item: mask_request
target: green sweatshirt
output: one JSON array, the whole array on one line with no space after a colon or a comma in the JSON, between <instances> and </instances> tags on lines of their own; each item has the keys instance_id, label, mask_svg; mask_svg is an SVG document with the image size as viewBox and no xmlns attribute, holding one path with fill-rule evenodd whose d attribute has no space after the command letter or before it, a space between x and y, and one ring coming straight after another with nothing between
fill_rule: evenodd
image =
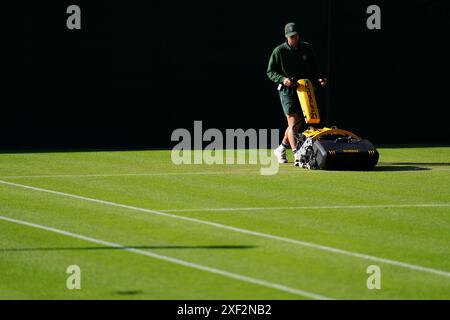
<instances>
[{"instance_id":1,"label":"green sweatshirt","mask_svg":"<svg viewBox=\"0 0 450 320\"><path fill-rule=\"evenodd\" d=\"M270 80L278 84L283 82L283 78L288 77L294 77L298 79L308 79L314 81L321 77L319 73L316 57L315 56L311 45L307 42L299 41L299 44L297 48L292 48L285 42L275 48L270 58L267 70L267 74Z\"/></svg>"}]
</instances>

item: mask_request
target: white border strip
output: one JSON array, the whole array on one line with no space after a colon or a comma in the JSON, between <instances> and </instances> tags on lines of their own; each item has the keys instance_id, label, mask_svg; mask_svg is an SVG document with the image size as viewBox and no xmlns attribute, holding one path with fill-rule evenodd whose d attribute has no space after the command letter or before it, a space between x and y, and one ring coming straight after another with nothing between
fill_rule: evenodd
<instances>
[{"instance_id":1,"label":"white border strip","mask_svg":"<svg viewBox=\"0 0 450 320\"><path fill-rule=\"evenodd\" d=\"M201 224L223 229L273 240L281 241L315 249L353 257L383 263L408 269L446 277L450 277L450 272L440 270L407 263L390 259L387 259L360 253L341 249L293 239L264 233L208 221L189 217L176 215L159 211L136 207L98 199L85 197L77 195L41 188L20 184L0 180L0 184L53 194L72 198L112 206L162 216Z\"/></svg>"},{"instance_id":2,"label":"white border strip","mask_svg":"<svg viewBox=\"0 0 450 320\"><path fill-rule=\"evenodd\" d=\"M2 220L35 228L59 234L109 247L116 248L161 260L191 268L219 275L249 283L258 285L313 299L324 300L330 300L331 298L317 294L302 290L293 288L283 285L230 272L190 262L158 254L151 252L128 247L115 243L97 239L51 227L14 219L0 215L0 220Z\"/></svg>"}]
</instances>

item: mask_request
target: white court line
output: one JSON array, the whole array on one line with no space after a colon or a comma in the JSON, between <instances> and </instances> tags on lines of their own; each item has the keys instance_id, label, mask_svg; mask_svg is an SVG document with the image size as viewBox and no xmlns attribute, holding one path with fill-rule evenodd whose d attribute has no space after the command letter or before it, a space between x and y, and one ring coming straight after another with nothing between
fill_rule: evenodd
<instances>
[{"instance_id":1,"label":"white court line","mask_svg":"<svg viewBox=\"0 0 450 320\"><path fill-rule=\"evenodd\" d=\"M159 211L136 207L118 203L92 198L41 188L20 184L0 180L0 184L18 187L26 189L48 193L72 198L101 204L152 214L201 224L223 229L273 240L281 241L315 249L358 258L383 263L408 269L418 271L429 273L441 276L450 277L450 272L394 260L369 255L328 246L313 243L274 235L226 225L209 221L183 216L176 215Z\"/></svg>"},{"instance_id":2,"label":"white court line","mask_svg":"<svg viewBox=\"0 0 450 320\"><path fill-rule=\"evenodd\" d=\"M439 207L449 207L450 203L443 203L439 204L414 204L392 205L387 204L383 205L347 205L325 206L301 206L267 207L243 207L231 208L233 207L225 208L202 208L194 209L196 208L188 209L163 209L157 210L163 212L213 212L246 211L259 211L282 210L298 210L321 209L360 209L383 208L416 208Z\"/></svg>"},{"instance_id":3,"label":"white court line","mask_svg":"<svg viewBox=\"0 0 450 320\"><path fill-rule=\"evenodd\" d=\"M202 265L155 253L148 251L127 247L120 244L106 241L54 228L21 220L18 220L0 215L0 220L6 221L31 227L40 229L74 238L75 238L109 247L116 248L142 255L162 260L187 267L196 269L219 275L253 284L262 286L297 295L313 299L324 300L329 300L331 298L310 292L263 280L231 272Z\"/></svg>"}]
</instances>

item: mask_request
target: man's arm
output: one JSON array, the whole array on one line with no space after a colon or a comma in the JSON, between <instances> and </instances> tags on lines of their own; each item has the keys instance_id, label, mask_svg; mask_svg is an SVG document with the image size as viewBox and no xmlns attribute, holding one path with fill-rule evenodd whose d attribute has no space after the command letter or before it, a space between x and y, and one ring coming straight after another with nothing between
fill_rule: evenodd
<instances>
[{"instance_id":1,"label":"man's arm","mask_svg":"<svg viewBox=\"0 0 450 320\"><path fill-rule=\"evenodd\" d=\"M267 72L269 79L278 84L283 82L285 75L282 74L280 62L279 52L275 49L271 55L270 58L268 65Z\"/></svg>"}]
</instances>

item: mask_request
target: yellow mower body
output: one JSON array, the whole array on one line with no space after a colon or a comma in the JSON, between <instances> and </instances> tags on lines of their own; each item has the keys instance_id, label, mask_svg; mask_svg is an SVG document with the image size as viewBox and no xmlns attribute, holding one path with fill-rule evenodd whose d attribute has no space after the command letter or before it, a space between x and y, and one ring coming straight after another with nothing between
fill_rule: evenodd
<instances>
[{"instance_id":1,"label":"yellow mower body","mask_svg":"<svg viewBox=\"0 0 450 320\"><path fill-rule=\"evenodd\" d=\"M313 141L314 141L321 137L325 135L340 135L349 136L356 139L361 139L357 135L349 131L341 129L324 127L325 128L317 129L309 129L303 132L303 136L306 138L311 137Z\"/></svg>"},{"instance_id":2,"label":"yellow mower body","mask_svg":"<svg viewBox=\"0 0 450 320\"><path fill-rule=\"evenodd\" d=\"M301 79L297 81L297 94L300 101L301 107L306 123L307 124L320 124L320 117L319 112L314 93L313 85L311 81L307 79Z\"/></svg>"}]
</instances>

